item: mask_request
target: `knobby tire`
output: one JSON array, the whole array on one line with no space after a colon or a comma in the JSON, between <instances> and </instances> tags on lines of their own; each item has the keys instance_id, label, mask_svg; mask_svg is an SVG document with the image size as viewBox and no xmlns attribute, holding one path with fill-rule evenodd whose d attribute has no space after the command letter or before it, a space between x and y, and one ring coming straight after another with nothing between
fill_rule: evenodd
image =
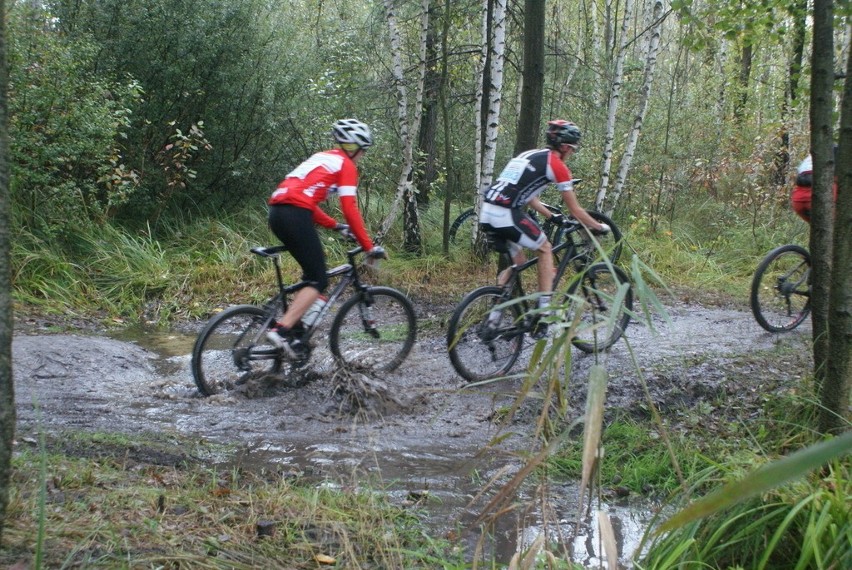
<instances>
[{"instance_id":1,"label":"knobby tire","mask_svg":"<svg viewBox=\"0 0 852 570\"><path fill-rule=\"evenodd\" d=\"M411 351L416 337L416 315L410 300L401 292L388 287L369 287L366 292L359 292L348 299L342 304L333 321L329 338L331 352L337 361L346 367L388 373L399 367ZM368 323L365 318L374 321Z\"/></svg>"},{"instance_id":2,"label":"knobby tire","mask_svg":"<svg viewBox=\"0 0 852 570\"><path fill-rule=\"evenodd\" d=\"M774 333L791 331L800 325L810 314L810 255L806 249L793 243L772 249L756 268L751 287L750 304L753 315L760 326L766 330Z\"/></svg>"},{"instance_id":3,"label":"knobby tire","mask_svg":"<svg viewBox=\"0 0 852 570\"><path fill-rule=\"evenodd\" d=\"M519 302L504 307L498 325L489 331L486 327L488 318L492 308L500 303L502 292L501 287L487 286L475 290L468 294L456 308L448 324L447 344L450 360L455 370L468 382L478 382L506 375L514 365L523 349L523 311Z\"/></svg>"}]
</instances>

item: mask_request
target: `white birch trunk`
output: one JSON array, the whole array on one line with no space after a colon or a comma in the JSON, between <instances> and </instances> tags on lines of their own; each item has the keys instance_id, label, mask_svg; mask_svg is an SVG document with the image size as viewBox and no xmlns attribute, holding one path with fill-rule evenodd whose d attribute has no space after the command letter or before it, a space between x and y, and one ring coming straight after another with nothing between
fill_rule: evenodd
<instances>
[{"instance_id":1,"label":"white birch trunk","mask_svg":"<svg viewBox=\"0 0 852 570\"><path fill-rule=\"evenodd\" d=\"M415 135L418 131L421 119L426 65L426 40L429 18L429 0L422 0L422 6L417 90L415 98L413 119L409 122L409 113L408 96L404 74L401 41L395 10L394 0L384 0L387 21L390 35L393 79L398 93L398 116L400 136L403 147L403 163L394 200L381 226L380 235L384 237L396 219L398 210L403 198L407 195L414 199L412 175L413 165L413 150Z\"/></svg>"},{"instance_id":2,"label":"white birch trunk","mask_svg":"<svg viewBox=\"0 0 852 570\"><path fill-rule=\"evenodd\" d=\"M628 28L634 0L625 0L620 37L619 47L615 55L614 67L610 91L603 158L601 169L601 180L595 202L596 209L600 209L606 198L608 190L615 136L616 116L620 99L623 80L623 67L626 50Z\"/></svg>"},{"instance_id":3,"label":"white birch trunk","mask_svg":"<svg viewBox=\"0 0 852 570\"><path fill-rule=\"evenodd\" d=\"M479 190L481 195L492 183L497 144L497 137L499 129L503 82L503 74L505 58L506 26L506 12L507 0L498 0L495 4L493 25L494 33L494 41L492 42L491 69L490 77L492 81L486 123L485 143L483 151L483 170Z\"/></svg>"},{"instance_id":4,"label":"white birch trunk","mask_svg":"<svg viewBox=\"0 0 852 570\"><path fill-rule=\"evenodd\" d=\"M478 79L476 85L475 110L475 161L474 186L477 190L477 196L479 196L481 186L483 162L483 155L481 142L483 138L482 127L482 114L484 91L484 80L485 64L487 60L488 40L488 0L482 0L481 15L481 48L479 61L476 67L475 72ZM475 201L476 214L478 215L480 206L480 201L478 197Z\"/></svg>"},{"instance_id":5,"label":"white birch trunk","mask_svg":"<svg viewBox=\"0 0 852 570\"><path fill-rule=\"evenodd\" d=\"M611 216L614 209L617 204L626 181L649 104L650 96L659 49L663 20L662 16L664 8L663 0L655 0L649 8L650 12L650 21L649 36L643 47L645 66L642 86L640 90L640 97L639 108L635 116L632 128L629 134L627 143L612 190L612 194L606 214ZM597 206L602 209L602 203Z\"/></svg>"}]
</instances>

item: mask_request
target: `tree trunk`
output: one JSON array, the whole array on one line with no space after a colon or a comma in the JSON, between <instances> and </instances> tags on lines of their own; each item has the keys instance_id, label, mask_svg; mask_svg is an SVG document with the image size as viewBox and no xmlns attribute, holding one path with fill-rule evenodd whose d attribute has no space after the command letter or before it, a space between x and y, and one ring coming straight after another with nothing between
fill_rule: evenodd
<instances>
[{"instance_id":1,"label":"tree trunk","mask_svg":"<svg viewBox=\"0 0 852 570\"><path fill-rule=\"evenodd\" d=\"M829 355L822 389L819 422L819 428L822 433L841 433L848 428L850 419L850 391L852 387L852 254L852 155L852 52L847 57L847 69L842 102L839 147L836 167L838 190L834 221L833 244L833 255L829 304Z\"/></svg>"},{"instance_id":2,"label":"tree trunk","mask_svg":"<svg viewBox=\"0 0 852 570\"><path fill-rule=\"evenodd\" d=\"M482 0L481 15L481 45L480 56L475 71L477 81L475 119L475 135L474 146L475 160L474 183L477 193L474 200L477 215L479 211L484 159L484 150L487 109L486 102L489 98L491 81L490 77L491 69L490 62L491 24L494 0Z\"/></svg>"},{"instance_id":3,"label":"tree trunk","mask_svg":"<svg viewBox=\"0 0 852 570\"><path fill-rule=\"evenodd\" d=\"M608 108L607 120L605 128L605 137L603 157L601 169L601 180L595 202L596 209L601 210L607 195L614 145L616 125L616 119L623 81L623 68L627 44L628 27L632 10L633 0L625 0L624 11L622 22L620 38L620 46L615 55L615 60L612 75Z\"/></svg>"},{"instance_id":4,"label":"tree trunk","mask_svg":"<svg viewBox=\"0 0 852 570\"><path fill-rule=\"evenodd\" d=\"M489 187L492 181L497 147L497 137L501 110L506 37L506 14L507 0L496 0L494 8L493 34L493 40L491 44L491 70L488 78L491 83L489 91L488 107L485 124L486 128L483 155L482 179L480 183L480 195Z\"/></svg>"},{"instance_id":5,"label":"tree trunk","mask_svg":"<svg viewBox=\"0 0 852 570\"><path fill-rule=\"evenodd\" d=\"M400 134L403 145L403 165L398 184L397 195L382 225L381 236L386 235L394 221L400 202L404 202L403 217L404 251L422 253L422 239L420 231L419 217L413 183L413 133L418 131L421 118L426 60L426 38L429 26L429 0L423 0L422 7L420 35L420 47L418 67L419 73L413 119L409 121L408 112L409 108L402 56L402 45L395 12L394 0L385 0L385 13L391 40L392 71L398 94L398 113Z\"/></svg>"},{"instance_id":6,"label":"tree trunk","mask_svg":"<svg viewBox=\"0 0 852 570\"><path fill-rule=\"evenodd\" d=\"M439 107L438 99L440 87L441 77L438 72L436 44L437 40L434 28L430 25L427 29L426 44L426 61L424 83L424 101L422 114L423 118L418 137L418 173L416 179L418 207L424 208L429 205L431 187L437 178L436 153L437 145L436 141L437 135ZM434 21L433 14L434 8L430 8L429 22Z\"/></svg>"},{"instance_id":7,"label":"tree trunk","mask_svg":"<svg viewBox=\"0 0 852 570\"><path fill-rule=\"evenodd\" d=\"M738 92L735 101L735 106L733 114L735 122L740 123L745 113L745 108L748 101L748 94L753 58L753 46L751 38L746 38L741 49L739 62L740 70L738 80Z\"/></svg>"},{"instance_id":8,"label":"tree trunk","mask_svg":"<svg viewBox=\"0 0 852 570\"><path fill-rule=\"evenodd\" d=\"M544 45L545 23L545 2L538 0L525 0L524 15L524 43L521 102L516 135L514 154L518 154L523 151L535 148L539 139L544 78Z\"/></svg>"},{"instance_id":9,"label":"tree trunk","mask_svg":"<svg viewBox=\"0 0 852 570\"><path fill-rule=\"evenodd\" d=\"M815 385L818 395L822 392L829 352L828 308L830 292L832 229L833 209L832 189L834 160L833 155L833 93L834 75L833 52L833 9L832 0L815 0L813 12L813 38L810 117L811 129L811 148L813 163L813 174L810 245L812 267L811 284L811 302Z\"/></svg>"},{"instance_id":10,"label":"tree trunk","mask_svg":"<svg viewBox=\"0 0 852 570\"><path fill-rule=\"evenodd\" d=\"M444 142L444 160L446 172L446 181L444 198L442 244L442 251L446 256L449 252L449 234L451 203L455 188L453 175L455 170L454 164L448 104L447 99L449 64L449 48L448 44L451 22L451 4L452 0L445 0L445 5L443 17L443 27L441 37L441 77L439 89L439 99L443 124Z\"/></svg>"},{"instance_id":11,"label":"tree trunk","mask_svg":"<svg viewBox=\"0 0 852 570\"><path fill-rule=\"evenodd\" d=\"M650 96L659 49L662 24L664 20L662 0L657 0L649 6L650 12L648 19L650 23L648 39L644 47L645 70L640 94L639 109L634 117L634 121L615 181L606 214L611 217L623 190L629 171L650 101Z\"/></svg>"},{"instance_id":12,"label":"tree trunk","mask_svg":"<svg viewBox=\"0 0 852 570\"><path fill-rule=\"evenodd\" d=\"M11 271L9 165L8 110L8 81L5 18L0 18L0 547L3 547L2 534L8 502L11 470L12 448L16 419L11 347L13 332L13 307L11 289ZM0 0L0 14L6 15L4 0Z\"/></svg>"}]
</instances>

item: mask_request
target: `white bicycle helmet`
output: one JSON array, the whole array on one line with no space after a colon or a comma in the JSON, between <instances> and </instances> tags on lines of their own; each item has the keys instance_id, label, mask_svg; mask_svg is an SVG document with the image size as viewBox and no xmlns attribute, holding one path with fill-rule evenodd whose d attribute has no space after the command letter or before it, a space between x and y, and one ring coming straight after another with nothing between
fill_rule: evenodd
<instances>
[{"instance_id":1,"label":"white bicycle helmet","mask_svg":"<svg viewBox=\"0 0 852 570\"><path fill-rule=\"evenodd\" d=\"M335 141L340 144L356 144L360 148L366 148L373 145L373 141L370 129L367 125L355 119L343 119L335 122L332 129L332 134Z\"/></svg>"}]
</instances>

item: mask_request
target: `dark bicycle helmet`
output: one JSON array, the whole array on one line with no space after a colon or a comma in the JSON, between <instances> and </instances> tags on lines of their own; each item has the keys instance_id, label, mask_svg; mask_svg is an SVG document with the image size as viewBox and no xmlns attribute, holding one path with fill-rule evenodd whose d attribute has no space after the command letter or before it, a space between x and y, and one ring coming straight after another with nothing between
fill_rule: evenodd
<instances>
[{"instance_id":1,"label":"dark bicycle helmet","mask_svg":"<svg viewBox=\"0 0 852 570\"><path fill-rule=\"evenodd\" d=\"M547 123L547 129L545 134L547 145L553 148L558 149L561 144L566 144L570 145L576 149L581 139L582 135L580 130L574 123L559 119L557 120L552 120Z\"/></svg>"},{"instance_id":2,"label":"dark bicycle helmet","mask_svg":"<svg viewBox=\"0 0 852 570\"><path fill-rule=\"evenodd\" d=\"M360 148L366 148L373 145L373 139L369 127L365 124L355 119L343 119L335 122L332 129L332 134L335 141L340 144L356 144Z\"/></svg>"}]
</instances>

